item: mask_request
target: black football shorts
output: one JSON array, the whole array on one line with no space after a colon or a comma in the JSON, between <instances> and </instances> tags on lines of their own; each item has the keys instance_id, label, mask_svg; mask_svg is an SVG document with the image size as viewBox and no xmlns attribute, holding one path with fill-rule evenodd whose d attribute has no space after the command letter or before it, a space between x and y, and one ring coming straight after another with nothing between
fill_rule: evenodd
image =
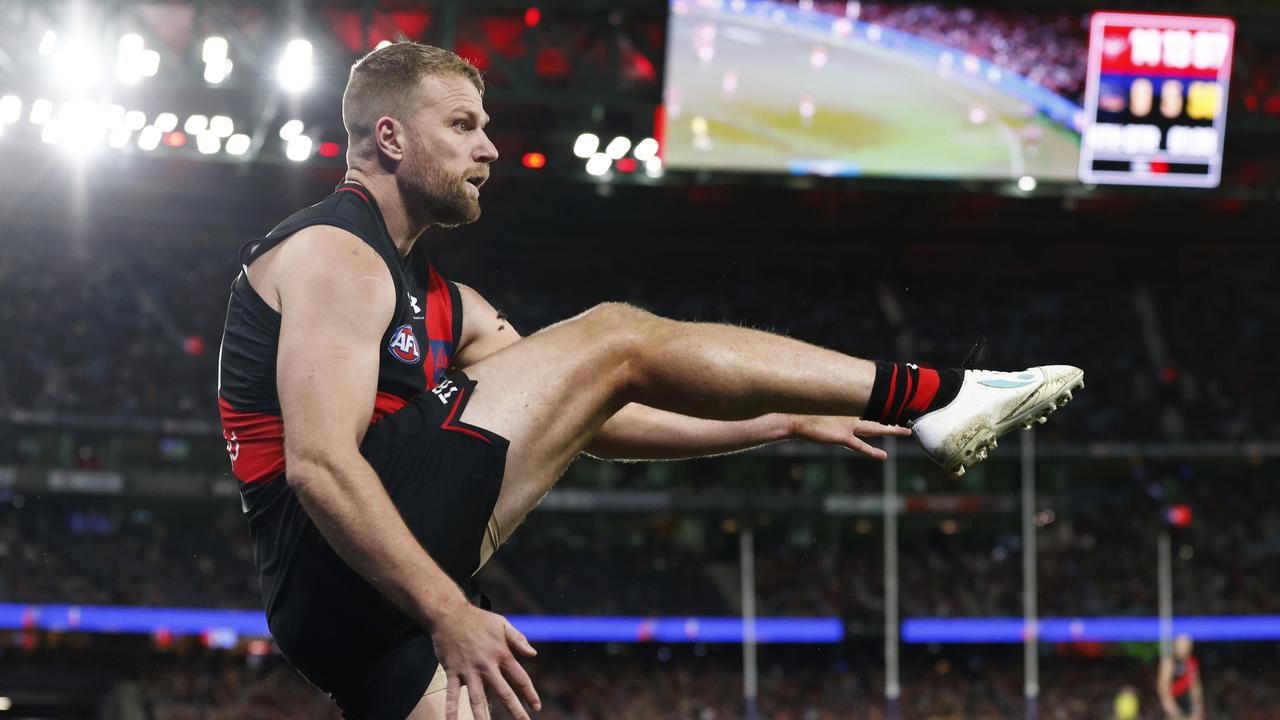
<instances>
[{"instance_id":1,"label":"black football shorts","mask_svg":"<svg viewBox=\"0 0 1280 720\"><path fill-rule=\"evenodd\" d=\"M438 665L431 638L412 620L393 606L335 553L306 514L282 476L244 490L270 631L286 658L311 682L329 694L351 720L404 720L421 699ZM480 549L501 485L508 443L504 437L457 421L477 384L460 371L449 371L441 385L412 399L405 407L371 425L360 449L377 473L411 531L441 568L464 589L481 562Z\"/></svg>"}]
</instances>

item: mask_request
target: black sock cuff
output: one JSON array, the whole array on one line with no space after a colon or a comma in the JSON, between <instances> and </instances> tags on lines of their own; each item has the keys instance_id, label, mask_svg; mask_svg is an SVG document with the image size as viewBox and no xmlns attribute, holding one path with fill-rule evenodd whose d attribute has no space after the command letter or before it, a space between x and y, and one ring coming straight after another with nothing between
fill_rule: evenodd
<instances>
[{"instance_id":1,"label":"black sock cuff","mask_svg":"<svg viewBox=\"0 0 1280 720\"><path fill-rule=\"evenodd\" d=\"M894 374L896 363L890 362L875 362L876 372L871 393L862 417L866 419L884 423L884 410L889 397L890 384ZM903 388L905 384L898 386Z\"/></svg>"}]
</instances>

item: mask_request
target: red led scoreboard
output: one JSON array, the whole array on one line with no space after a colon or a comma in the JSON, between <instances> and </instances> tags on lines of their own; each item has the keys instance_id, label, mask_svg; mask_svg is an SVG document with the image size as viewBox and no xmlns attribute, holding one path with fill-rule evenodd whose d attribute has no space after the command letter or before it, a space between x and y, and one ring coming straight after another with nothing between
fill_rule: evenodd
<instances>
[{"instance_id":1,"label":"red led scoreboard","mask_svg":"<svg viewBox=\"0 0 1280 720\"><path fill-rule=\"evenodd\" d=\"M1100 12L1092 16L1079 174L1082 183L1097 183L1199 187L1216 187L1220 182L1227 96L1235 25L1229 18Z\"/></svg>"}]
</instances>

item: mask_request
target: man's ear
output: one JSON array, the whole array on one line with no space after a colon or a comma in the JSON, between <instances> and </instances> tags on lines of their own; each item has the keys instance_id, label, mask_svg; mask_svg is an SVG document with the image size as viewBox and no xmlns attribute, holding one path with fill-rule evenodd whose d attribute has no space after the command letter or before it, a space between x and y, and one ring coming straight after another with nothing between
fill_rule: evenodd
<instances>
[{"instance_id":1,"label":"man's ear","mask_svg":"<svg viewBox=\"0 0 1280 720\"><path fill-rule=\"evenodd\" d=\"M389 116L382 116L376 121L374 129L374 142L379 154L395 162L403 161L404 153L404 140L405 136L401 122Z\"/></svg>"}]
</instances>

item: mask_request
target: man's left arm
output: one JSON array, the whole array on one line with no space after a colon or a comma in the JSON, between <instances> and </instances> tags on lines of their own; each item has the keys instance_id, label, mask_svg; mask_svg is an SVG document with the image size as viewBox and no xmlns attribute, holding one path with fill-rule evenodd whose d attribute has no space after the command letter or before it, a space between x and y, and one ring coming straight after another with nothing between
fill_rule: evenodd
<instances>
[{"instance_id":1,"label":"man's left arm","mask_svg":"<svg viewBox=\"0 0 1280 720\"><path fill-rule=\"evenodd\" d=\"M866 443L861 437L910 436L910 429L888 426L854 417L808 416L773 414L742 421L721 421L696 418L631 403L606 421L586 449L589 454L606 459L623 460L673 460L730 453L782 440L793 439L844 446L877 459L884 459L885 452ZM454 362L464 369L518 341L521 337L509 321L472 288L458 283L463 309L463 329Z\"/></svg>"}]
</instances>

